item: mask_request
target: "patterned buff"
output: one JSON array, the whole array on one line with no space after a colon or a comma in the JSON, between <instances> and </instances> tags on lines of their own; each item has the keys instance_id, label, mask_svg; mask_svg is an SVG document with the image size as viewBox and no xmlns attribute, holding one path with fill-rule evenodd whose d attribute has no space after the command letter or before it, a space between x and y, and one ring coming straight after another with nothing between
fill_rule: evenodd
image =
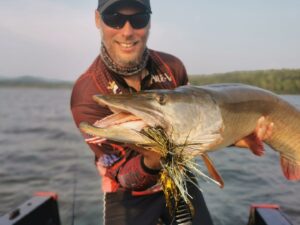
<instances>
[{"instance_id":1,"label":"patterned buff","mask_svg":"<svg viewBox=\"0 0 300 225\"><path fill-rule=\"evenodd\" d=\"M142 71L146 66L149 56L149 50L146 48L143 54L141 62L138 65L130 67L123 67L116 64L110 57L102 42L101 49L101 58L102 58L105 65L112 71L120 75L125 76L131 76L136 74Z\"/></svg>"}]
</instances>

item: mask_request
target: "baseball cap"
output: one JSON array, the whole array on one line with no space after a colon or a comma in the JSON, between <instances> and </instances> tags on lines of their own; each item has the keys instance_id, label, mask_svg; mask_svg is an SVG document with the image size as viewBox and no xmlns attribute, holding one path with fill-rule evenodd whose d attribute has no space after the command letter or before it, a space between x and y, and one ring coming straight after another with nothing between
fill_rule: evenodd
<instances>
[{"instance_id":1,"label":"baseball cap","mask_svg":"<svg viewBox=\"0 0 300 225\"><path fill-rule=\"evenodd\" d=\"M97 8L100 13L102 13L106 10L114 5L118 4L129 5L136 5L140 6L144 8L150 13L151 13L151 11L150 0L98 0L98 8Z\"/></svg>"}]
</instances>

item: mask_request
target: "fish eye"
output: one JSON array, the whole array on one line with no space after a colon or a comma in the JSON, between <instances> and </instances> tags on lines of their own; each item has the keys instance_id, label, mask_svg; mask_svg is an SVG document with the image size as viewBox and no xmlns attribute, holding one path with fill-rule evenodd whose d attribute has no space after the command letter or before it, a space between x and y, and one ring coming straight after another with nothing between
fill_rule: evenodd
<instances>
[{"instance_id":1,"label":"fish eye","mask_svg":"<svg viewBox=\"0 0 300 225\"><path fill-rule=\"evenodd\" d=\"M161 105L165 105L167 100L166 96L162 94L160 94L156 96L156 98L157 102Z\"/></svg>"}]
</instances>

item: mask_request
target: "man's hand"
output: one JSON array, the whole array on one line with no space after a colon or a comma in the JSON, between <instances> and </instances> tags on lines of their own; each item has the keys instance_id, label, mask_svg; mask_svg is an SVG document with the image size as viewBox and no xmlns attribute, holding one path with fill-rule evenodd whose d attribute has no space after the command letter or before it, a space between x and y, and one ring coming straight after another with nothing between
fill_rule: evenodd
<instances>
[{"instance_id":1,"label":"man's hand","mask_svg":"<svg viewBox=\"0 0 300 225\"><path fill-rule=\"evenodd\" d=\"M127 146L136 151L142 154L144 159L144 165L150 169L157 170L161 169L160 158L161 160L161 156L159 153L140 147L139 147L135 145L131 145L127 144L126 146Z\"/></svg>"},{"instance_id":2,"label":"man's hand","mask_svg":"<svg viewBox=\"0 0 300 225\"><path fill-rule=\"evenodd\" d=\"M236 142L234 145L238 147L247 148L248 148L256 155L260 156L264 154L264 152L263 141L267 139L271 136L274 124L271 122L267 121L267 119L263 116L259 118L257 122L256 127L253 133Z\"/></svg>"},{"instance_id":3,"label":"man's hand","mask_svg":"<svg viewBox=\"0 0 300 225\"><path fill-rule=\"evenodd\" d=\"M125 146L129 147L134 150L142 154L144 158L144 162L145 166L149 168L154 170L158 170L161 169L160 159L161 157L159 153L131 144L126 144ZM86 138L85 141L89 144L95 144L101 146L103 142L107 141L106 140L105 138L97 137L92 137L90 138Z\"/></svg>"}]
</instances>

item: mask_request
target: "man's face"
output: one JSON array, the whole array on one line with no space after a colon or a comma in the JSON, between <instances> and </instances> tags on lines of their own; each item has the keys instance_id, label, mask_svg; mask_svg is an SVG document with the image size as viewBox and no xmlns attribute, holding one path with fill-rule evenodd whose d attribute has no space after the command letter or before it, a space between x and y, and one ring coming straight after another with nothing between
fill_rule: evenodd
<instances>
[{"instance_id":1,"label":"man's face","mask_svg":"<svg viewBox=\"0 0 300 225\"><path fill-rule=\"evenodd\" d=\"M141 29L134 29L127 20L125 24L121 29L115 29L108 26L104 23L98 11L96 9L96 24L100 31L101 35L102 41L107 50L109 55L116 64L127 67L138 65L141 61L144 50L145 50L150 28L150 20L148 25ZM141 9L133 7L123 7L116 10L118 13L126 15L132 15L141 12Z\"/></svg>"}]
</instances>

